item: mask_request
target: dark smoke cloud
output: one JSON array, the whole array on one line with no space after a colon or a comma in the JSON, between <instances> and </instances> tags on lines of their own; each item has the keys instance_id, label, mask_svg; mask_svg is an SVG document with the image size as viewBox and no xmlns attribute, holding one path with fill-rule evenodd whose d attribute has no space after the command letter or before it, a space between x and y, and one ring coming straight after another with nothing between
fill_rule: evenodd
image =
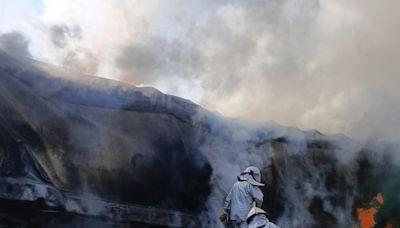
<instances>
[{"instance_id":1,"label":"dark smoke cloud","mask_svg":"<svg viewBox=\"0 0 400 228\"><path fill-rule=\"evenodd\" d=\"M31 56L29 50L29 40L22 34L18 32L9 32L11 33L6 33L0 34L0 49L1 49L7 53L16 57L27 57Z\"/></svg>"},{"instance_id":2,"label":"dark smoke cloud","mask_svg":"<svg viewBox=\"0 0 400 228\"><path fill-rule=\"evenodd\" d=\"M78 25L70 26L63 24L58 24L50 26L48 34L50 39L52 43L55 47L61 51L61 63L64 67L81 72L89 74L96 74L99 65L99 61L96 55L93 51L81 45L80 42L83 38L82 29Z\"/></svg>"},{"instance_id":3,"label":"dark smoke cloud","mask_svg":"<svg viewBox=\"0 0 400 228\"><path fill-rule=\"evenodd\" d=\"M181 44L174 47L174 42L166 42L152 41L152 37L160 31L142 32L127 49L123 49L117 57L116 66L124 72L124 76L144 84L157 85L161 82L169 88L167 92L176 94L171 76L179 80L183 86L191 87L193 80L200 81L201 95L197 101L208 108L219 111L226 115L262 121L271 119L286 125L317 129L327 133L345 133L354 137L396 139L400 132L397 127L400 120L396 115L399 111L400 104L397 89L399 71L396 62L399 53L397 27L395 23L397 15L393 10L398 4L391 1L380 4L370 1L345 1L325 2L313 0L311 1L236 1L212 6L202 3L211 10L196 17L180 16L180 20L175 20L170 29L173 33L177 27L184 31L177 39ZM195 53L196 60L189 63L169 57L177 52L186 59L191 59L191 53Z\"/></svg>"},{"instance_id":4,"label":"dark smoke cloud","mask_svg":"<svg viewBox=\"0 0 400 228\"><path fill-rule=\"evenodd\" d=\"M186 45L182 42L178 41L168 41L159 37L151 37L142 44L130 44L122 47L120 53L117 57L115 63L118 68L121 69L123 75L128 77L130 79L142 83L153 83L162 77L163 78L184 77L187 79L192 79L200 76L203 69L202 57L199 51L192 47Z\"/></svg>"},{"instance_id":5,"label":"dark smoke cloud","mask_svg":"<svg viewBox=\"0 0 400 228\"><path fill-rule=\"evenodd\" d=\"M67 46L70 39L76 39L78 40L82 38L82 32L80 27L78 26L69 27L69 26L62 24L60 25L54 25L50 27L50 32L51 40L54 45L59 48L64 48Z\"/></svg>"},{"instance_id":6,"label":"dark smoke cloud","mask_svg":"<svg viewBox=\"0 0 400 228\"><path fill-rule=\"evenodd\" d=\"M56 63L87 62L96 62L97 67L87 67L103 76L135 81L139 85L155 86L166 92L192 99L210 109L219 111L225 115L263 121L274 120L282 124L322 130L327 133L344 133L357 137L379 137L397 140L399 120L395 114L399 112L400 103L398 99L397 76L399 72L396 61L399 57L397 16L398 3L393 0L377 3L371 0L331 1L308 0L262 1L188 1L184 3L176 1L101 1L78 1L60 3L48 1L43 14L46 25L54 25L49 31L49 40L55 48L43 48L43 39L34 39L42 54L47 51L48 59L57 59Z\"/></svg>"}]
</instances>

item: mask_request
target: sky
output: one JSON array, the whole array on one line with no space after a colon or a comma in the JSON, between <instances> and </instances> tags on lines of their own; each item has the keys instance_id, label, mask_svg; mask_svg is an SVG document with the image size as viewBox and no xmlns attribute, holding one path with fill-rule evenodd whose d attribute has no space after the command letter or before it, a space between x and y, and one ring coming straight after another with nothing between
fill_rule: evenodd
<instances>
[{"instance_id":1,"label":"sky","mask_svg":"<svg viewBox=\"0 0 400 228\"><path fill-rule=\"evenodd\" d=\"M83 72L140 85L152 86L164 92L189 99L210 110L218 112L225 116L263 122L273 120L283 125L299 127L303 129L317 129L327 134L343 133L356 138L378 138L397 141L400 137L400 94L399 85L400 29L399 18L400 2L393 0L222 0L185 1L171 0L10 0L0 0L0 40L12 40L5 35L14 32L20 33L28 42L27 49L33 58L53 64L79 70Z\"/></svg>"}]
</instances>

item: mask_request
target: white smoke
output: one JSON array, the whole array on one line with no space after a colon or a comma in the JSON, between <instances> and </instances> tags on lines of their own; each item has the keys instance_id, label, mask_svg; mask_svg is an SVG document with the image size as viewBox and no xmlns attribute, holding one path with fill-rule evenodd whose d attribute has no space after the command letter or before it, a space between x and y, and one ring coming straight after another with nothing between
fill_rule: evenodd
<instances>
[{"instance_id":1,"label":"white smoke","mask_svg":"<svg viewBox=\"0 0 400 228\"><path fill-rule=\"evenodd\" d=\"M203 130L198 137L201 145L200 150L209 160L213 170L213 174L211 178L212 191L207 204L208 210L204 217L204 221L208 221L204 227L222 227L222 223L217 220L217 216L223 211L223 202L228 192L236 180L236 176L248 166L253 165L261 168L266 176L262 177L267 189L272 188L267 194L278 191L282 201L283 209L272 221L283 227L354 227L359 223L354 215L358 199L369 194L371 189L363 189L365 183L359 180L359 175L365 175L370 185L376 185L378 182L375 176L387 172L384 176L390 175L390 166L396 166L399 152L398 145L391 145L386 142L378 141L357 141L342 135L325 136L315 131L304 132L295 128L285 127L272 123L254 124L233 120L224 120L212 114L202 120L210 125L205 134ZM364 156L371 164L369 172L361 173L360 161ZM263 207L268 211L277 209L274 204L271 205L264 201ZM381 188L393 180L390 179L380 181ZM279 138L284 140L277 146L273 146ZM311 144L321 142L322 148ZM273 178L279 178L278 183L272 181ZM264 199L274 197L266 194ZM388 156L392 155L393 159L387 160ZM271 172L273 166L276 172ZM383 163L387 167L381 167ZM375 186L377 190L380 186Z\"/></svg>"},{"instance_id":2,"label":"white smoke","mask_svg":"<svg viewBox=\"0 0 400 228\"><path fill-rule=\"evenodd\" d=\"M209 109L216 110L224 115L260 121L273 120L282 124L331 133L344 133L357 138L379 138L391 141L399 139L400 131L400 105L398 60L400 56L398 18L399 3L393 0L377 1L372 0L330 1L307 0L235 1L119 1L105 0L100 2L92 0L56 1L44 1L44 12L36 17L33 24L19 17L16 29L29 27L28 36L31 40L32 56L60 65L71 65L90 73L162 88L165 92L192 99ZM249 165L267 167L273 155L268 147L249 152L248 142L259 139L257 128L239 126L233 121L227 125L211 120L217 138L209 138L202 150L213 164L213 194L210 199L210 213L214 215L221 210L221 200L239 172ZM309 204L312 195L324 197L328 192L319 183L326 177L321 176L304 183L304 195L300 204L298 192L294 187L299 180L294 177L288 179L287 195L295 208L284 213L280 222L284 227L295 226L311 220L308 210L303 206ZM298 130L273 126L260 131L266 139L289 135L295 139L295 153L303 153L306 136ZM364 147L365 143L337 139L337 157L341 165L351 166L359 150ZM344 224L351 224L348 220L352 204L342 210L336 210L336 217ZM331 211L337 209L324 202L324 210ZM4 20L13 21L13 13L8 13ZM79 28L79 36L71 35L74 28ZM289 223L288 218L300 218ZM376 148L377 152L387 148Z\"/></svg>"},{"instance_id":3,"label":"white smoke","mask_svg":"<svg viewBox=\"0 0 400 228\"><path fill-rule=\"evenodd\" d=\"M3 18L3 32L19 29L24 31L31 40L31 50L34 57L60 65L72 66L88 73L159 87L165 92L188 98L224 115L264 121L273 120L285 125L297 126L308 129L317 129L329 133L343 133L356 137L377 137L394 140L398 138L400 121L396 114L400 111L399 96L397 88L399 72L396 61L400 52L397 43L399 37L397 22L399 3L389 0L383 2L354 0L350 1L287 0L283 1L184 1L110 1L75 0L71 1L34 1L44 4L41 12L34 14L34 3L21 0L11 3L2 2L6 9ZM54 45L55 28L64 28L61 38ZM75 27L79 30L79 39L71 35ZM26 19L19 14L18 10L27 15ZM26 5L22 10L20 4Z\"/></svg>"}]
</instances>

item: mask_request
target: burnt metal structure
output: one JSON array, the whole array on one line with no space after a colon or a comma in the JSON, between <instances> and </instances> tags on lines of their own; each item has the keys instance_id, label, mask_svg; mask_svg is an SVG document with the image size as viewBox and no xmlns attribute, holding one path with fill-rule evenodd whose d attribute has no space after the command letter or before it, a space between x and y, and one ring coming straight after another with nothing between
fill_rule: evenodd
<instances>
[{"instance_id":1,"label":"burnt metal structure","mask_svg":"<svg viewBox=\"0 0 400 228\"><path fill-rule=\"evenodd\" d=\"M31 226L47 227L66 224L65 220L70 220L76 222L90 224L99 224L103 227L108 225L114 227L137 227L140 223L140 227L195 227L200 222L198 216L190 213L148 206L110 202L88 194L76 194L69 192L62 192L49 185L41 183L35 183L25 178L0 178L0 224L8 227Z\"/></svg>"}]
</instances>

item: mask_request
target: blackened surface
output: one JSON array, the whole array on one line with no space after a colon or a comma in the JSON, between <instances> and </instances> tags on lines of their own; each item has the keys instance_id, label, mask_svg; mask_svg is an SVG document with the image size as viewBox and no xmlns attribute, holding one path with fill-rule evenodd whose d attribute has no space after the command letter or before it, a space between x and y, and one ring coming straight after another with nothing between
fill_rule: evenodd
<instances>
[{"instance_id":1,"label":"blackened surface","mask_svg":"<svg viewBox=\"0 0 400 228\"><path fill-rule=\"evenodd\" d=\"M32 65L15 61L0 52L0 148L1 158L0 171L3 176L22 176L26 174L27 163L21 153L22 147L32 152L49 175L51 180L59 189L77 192L86 191L98 194L106 199L124 203L139 203L186 210L197 211L202 209L210 192L209 180L211 173L211 167L208 161L196 150L192 139L186 135L190 133L191 118L197 111L197 105L177 97L165 95L154 89L130 87L114 81L97 78L87 84L72 80L68 80L51 76ZM1 65L8 62L8 66Z\"/></svg>"},{"instance_id":2,"label":"blackened surface","mask_svg":"<svg viewBox=\"0 0 400 228\"><path fill-rule=\"evenodd\" d=\"M264 202L262 208L268 212L272 221L276 221L283 212L285 204L283 196L284 187L278 173L279 171L277 165L278 165L274 160L271 166L262 170L262 176L270 176L270 181L268 184L261 188L264 194Z\"/></svg>"},{"instance_id":3,"label":"blackened surface","mask_svg":"<svg viewBox=\"0 0 400 228\"><path fill-rule=\"evenodd\" d=\"M186 150L184 143L180 140L174 141L166 141L161 138L153 143L156 152L154 156L144 161L143 155L138 155L133 157L134 164L132 165L131 172L125 173L121 171L111 172L104 169L98 171L100 174L92 177L92 188L96 188L102 195L109 198L111 196L119 201L140 203L168 208L172 208L184 210L201 210L210 192L209 178L211 174L211 167L201 155ZM141 161L146 163L146 165L137 165ZM204 161L197 165L199 159Z\"/></svg>"}]
</instances>

